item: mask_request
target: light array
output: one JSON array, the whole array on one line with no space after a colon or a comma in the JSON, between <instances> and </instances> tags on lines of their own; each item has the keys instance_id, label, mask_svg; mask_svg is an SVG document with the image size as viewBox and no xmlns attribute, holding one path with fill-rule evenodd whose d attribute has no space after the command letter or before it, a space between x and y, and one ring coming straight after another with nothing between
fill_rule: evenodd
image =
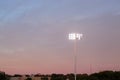
<instances>
[{"instance_id":1,"label":"light array","mask_svg":"<svg viewBox=\"0 0 120 80\"><path fill-rule=\"evenodd\" d=\"M72 40L80 40L83 35L84 34L74 33L70 33L69 35L69 39Z\"/></svg>"}]
</instances>

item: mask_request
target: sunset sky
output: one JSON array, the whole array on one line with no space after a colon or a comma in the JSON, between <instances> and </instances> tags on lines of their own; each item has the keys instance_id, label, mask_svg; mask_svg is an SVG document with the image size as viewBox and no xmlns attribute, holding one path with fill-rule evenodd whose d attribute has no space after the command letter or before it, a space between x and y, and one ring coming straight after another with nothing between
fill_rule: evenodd
<instances>
[{"instance_id":1,"label":"sunset sky","mask_svg":"<svg viewBox=\"0 0 120 80\"><path fill-rule=\"evenodd\" d=\"M64 74L73 72L74 62L74 41L68 40L68 33L74 32L83 33L83 38L77 42L77 47L78 51L77 56L77 73L87 73L96 72L104 70L120 70L120 0L0 0L0 71L4 71L9 74L13 74L18 73L22 74L41 73L45 74L58 73L62 73Z\"/></svg>"}]
</instances>

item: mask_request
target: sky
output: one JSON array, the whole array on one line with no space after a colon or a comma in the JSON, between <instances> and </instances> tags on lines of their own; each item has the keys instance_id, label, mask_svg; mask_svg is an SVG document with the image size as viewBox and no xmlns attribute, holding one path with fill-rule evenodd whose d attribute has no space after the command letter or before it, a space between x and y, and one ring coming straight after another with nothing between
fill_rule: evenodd
<instances>
[{"instance_id":1,"label":"sky","mask_svg":"<svg viewBox=\"0 0 120 80\"><path fill-rule=\"evenodd\" d=\"M82 33L83 35L82 39L77 42L77 73L90 73L97 72L105 70L120 70L120 4L120 0L0 0L0 70L5 72L9 74L31 74L40 73L44 74L59 73L65 74L74 72L74 45L75 41L68 40L68 34L73 32L78 33Z\"/></svg>"}]
</instances>

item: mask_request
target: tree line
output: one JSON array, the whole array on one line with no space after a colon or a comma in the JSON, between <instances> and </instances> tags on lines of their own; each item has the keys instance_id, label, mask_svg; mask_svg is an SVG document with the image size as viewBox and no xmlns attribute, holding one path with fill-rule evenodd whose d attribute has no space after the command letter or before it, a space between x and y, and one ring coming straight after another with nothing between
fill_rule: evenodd
<instances>
[{"instance_id":1,"label":"tree line","mask_svg":"<svg viewBox=\"0 0 120 80\"><path fill-rule=\"evenodd\" d=\"M91 75L85 74L77 74L77 80L120 80L120 71L102 71L102 72L90 74ZM65 75L59 74L52 74L51 76L51 80L68 80L66 79L70 80L74 80L74 74L69 74Z\"/></svg>"},{"instance_id":2,"label":"tree line","mask_svg":"<svg viewBox=\"0 0 120 80\"><path fill-rule=\"evenodd\" d=\"M87 74L77 74L77 80L120 80L120 71L101 71L103 72L94 73L89 75ZM42 79L40 80L48 80L48 76L51 77L51 80L74 80L74 74L72 73L70 74L65 75L63 74L58 74L44 75L33 75L36 77L42 77ZM0 80L10 80L10 77L21 77L21 75L17 75L11 76L4 73L0 73ZM32 80L32 77L31 79L29 75L25 75L28 77L26 80Z\"/></svg>"}]
</instances>

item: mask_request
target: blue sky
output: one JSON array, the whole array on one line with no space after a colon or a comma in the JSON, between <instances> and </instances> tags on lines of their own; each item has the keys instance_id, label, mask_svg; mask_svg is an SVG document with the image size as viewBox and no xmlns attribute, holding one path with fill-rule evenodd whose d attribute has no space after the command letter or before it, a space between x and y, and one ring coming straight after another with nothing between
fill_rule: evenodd
<instances>
[{"instance_id":1,"label":"blue sky","mask_svg":"<svg viewBox=\"0 0 120 80\"><path fill-rule=\"evenodd\" d=\"M1 12L1 20L8 20L12 18L14 21L17 18L21 17L23 15L31 13L31 12L35 14L35 13L40 15L38 16L49 16L58 18L58 19L62 17L65 18L72 16L78 15L79 16L92 16L101 14L111 12L115 12L119 11L120 7L119 9L119 3L120 1L116 0L117 1L109 0L90 0L92 1L84 0L74 0L76 1L70 0L62 0L58 1L54 0L50 1L46 0L43 1L39 0L32 1L34 0L29 0L23 1L25 0L19 0L15 1L13 0L11 1L7 0L9 1L4 0L6 1L1 1L1 8L0 6ZM34 14L33 16L35 16Z\"/></svg>"},{"instance_id":2,"label":"blue sky","mask_svg":"<svg viewBox=\"0 0 120 80\"><path fill-rule=\"evenodd\" d=\"M120 49L119 51L120 45L120 38L119 34L120 26L120 0L1 0L0 3L0 57L0 61L1 69L9 73L35 73L39 72L46 73L69 73L73 71L73 53L73 43L67 39L68 33L72 32L76 32L83 33L84 35L83 39L78 42L78 72L85 73L89 73L89 66L93 64L93 72L99 71L104 69L119 70L120 69L114 65L120 65L119 63ZM37 63L42 63L40 64Z\"/></svg>"}]
</instances>

